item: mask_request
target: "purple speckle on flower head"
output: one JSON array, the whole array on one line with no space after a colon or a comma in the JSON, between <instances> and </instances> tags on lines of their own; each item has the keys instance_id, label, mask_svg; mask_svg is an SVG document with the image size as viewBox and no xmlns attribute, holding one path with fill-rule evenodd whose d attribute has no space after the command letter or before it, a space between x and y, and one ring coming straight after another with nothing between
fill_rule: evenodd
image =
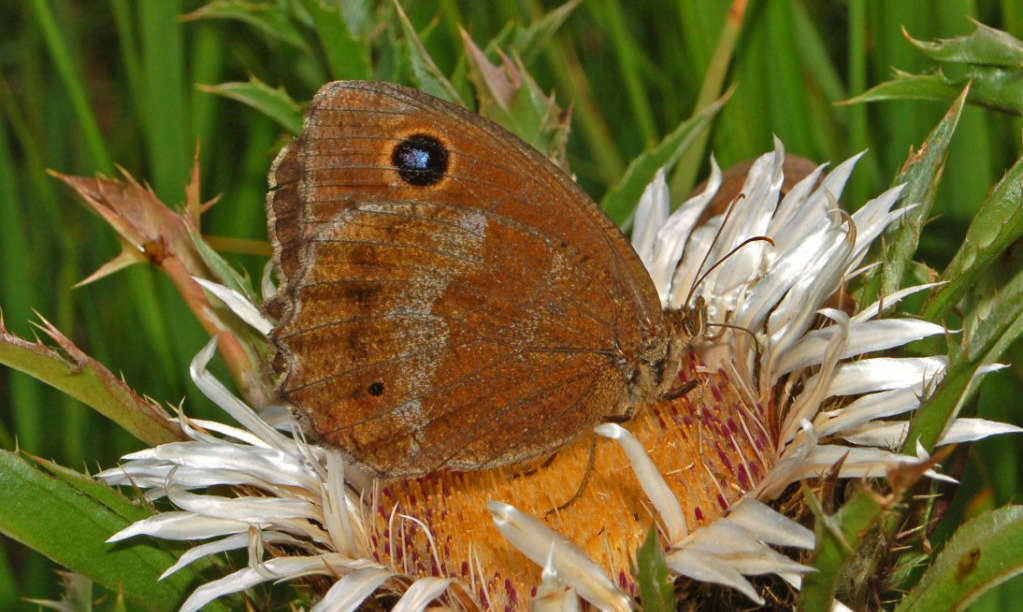
<instances>
[{"instance_id":1,"label":"purple speckle on flower head","mask_svg":"<svg viewBox=\"0 0 1023 612\"><path fill-rule=\"evenodd\" d=\"M701 521L701 523L704 519L704 516L702 511L700 507L696 506L695 508L694 506L694 516L697 521Z\"/></svg>"},{"instance_id":2,"label":"purple speckle on flower head","mask_svg":"<svg viewBox=\"0 0 1023 612\"><path fill-rule=\"evenodd\" d=\"M723 396L719 386L717 385L712 385L711 388L712 395L715 401L721 402Z\"/></svg>"},{"instance_id":3,"label":"purple speckle on flower head","mask_svg":"<svg viewBox=\"0 0 1023 612\"><path fill-rule=\"evenodd\" d=\"M717 496L717 500L720 505L722 509L727 509L728 506L726 501L724 497L719 493Z\"/></svg>"},{"instance_id":4,"label":"purple speckle on flower head","mask_svg":"<svg viewBox=\"0 0 1023 612\"><path fill-rule=\"evenodd\" d=\"M469 576L469 565L467 561L462 561L460 569L460 575L467 577Z\"/></svg>"},{"instance_id":5,"label":"purple speckle on flower head","mask_svg":"<svg viewBox=\"0 0 1023 612\"><path fill-rule=\"evenodd\" d=\"M732 433L738 433L739 428L735 420L730 416L727 420L727 424Z\"/></svg>"},{"instance_id":6,"label":"purple speckle on flower head","mask_svg":"<svg viewBox=\"0 0 1023 612\"><path fill-rule=\"evenodd\" d=\"M727 470L734 476L735 473L731 462L725 453L719 448L716 450L720 460Z\"/></svg>"},{"instance_id":7,"label":"purple speckle on flower head","mask_svg":"<svg viewBox=\"0 0 1023 612\"><path fill-rule=\"evenodd\" d=\"M504 585L507 596L508 602L507 610L514 610L517 601L517 594L514 588L510 579L506 578Z\"/></svg>"},{"instance_id":8,"label":"purple speckle on flower head","mask_svg":"<svg viewBox=\"0 0 1023 612\"><path fill-rule=\"evenodd\" d=\"M745 490L749 490L750 486L749 478L745 466L739 466L737 478L739 482L740 487Z\"/></svg>"}]
</instances>

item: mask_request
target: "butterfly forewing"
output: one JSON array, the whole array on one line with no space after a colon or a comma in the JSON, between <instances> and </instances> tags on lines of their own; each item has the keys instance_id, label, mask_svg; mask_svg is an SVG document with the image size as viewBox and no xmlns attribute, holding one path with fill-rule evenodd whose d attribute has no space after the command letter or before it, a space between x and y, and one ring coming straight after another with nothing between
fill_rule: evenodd
<instances>
[{"instance_id":1,"label":"butterfly forewing","mask_svg":"<svg viewBox=\"0 0 1023 612\"><path fill-rule=\"evenodd\" d=\"M612 410L628 383L623 363L661 329L657 295L640 262L619 232L573 182L539 154L502 129L459 108L413 90L381 83L339 82L326 85L312 102L302 135L279 156L272 173L267 215L281 287L266 309L279 320L272 334L281 396L300 410L318 437L345 450L357 463L383 477L417 476L439 469L478 469L516 462L549 452Z\"/></svg>"}]
</instances>

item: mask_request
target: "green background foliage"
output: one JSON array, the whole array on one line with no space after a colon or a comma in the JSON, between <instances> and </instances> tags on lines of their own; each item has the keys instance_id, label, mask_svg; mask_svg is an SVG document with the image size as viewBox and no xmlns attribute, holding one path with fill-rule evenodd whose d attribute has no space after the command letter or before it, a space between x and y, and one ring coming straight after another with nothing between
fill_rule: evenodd
<instances>
[{"instance_id":1,"label":"green background foliage","mask_svg":"<svg viewBox=\"0 0 1023 612\"><path fill-rule=\"evenodd\" d=\"M31 337L33 310L39 311L88 353L124 377L137 391L174 405L183 399L190 415L211 415L210 407L187 381L186 365L207 338L168 281L148 266L137 266L76 290L71 287L121 250L113 232L44 171L49 168L73 175L112 174L117 164L151 185L166 203L181 203L195 145L199 143L204 199L221 193L221 201L204 217L203 234L240 239L265 240L263 205L267 168L287 136L286 128L257 110L197 86L256 78L270 88L260 92L267 106L289 106L270 89L281 87L295 101L304 102L332 75L367 73L384 80L415 70L397 50L405 39L385 40L370 57L347 37L401 36L389 3L380 3L321 46L314 27L262 19L249 22L229 18L179 19L203 3L180 0L16 0L0 5L0 306L11 331ZM724 83L737 85L733 96L715 121L708 144L723 168L769 150L777 133L790 153L835 162L869 148L842 200L854 209L891 183L912 146L922 142L949 104L915 100L844 106L834 105L892 77L892 68L921 73L934 64L902 36L901 25L918 41L972 32L971 17L1023 39L1023 5L1017 1L972 0L750 0ZM718 0L584 0L555 35L522 57L540 87L574 110L567 160L580 183L598 201L621 178L630 160L650 149L692 113L726 19L729 3ZM21 374L0 367L0 449L19 448L77 469L108 466L140 444L80 403ZM951 260L983 196L1019 155L1021 119L970 105L963 113L917 258L940 270ZM535 0L403 2L412 25L444 75L465 73L460 24L482 48L511 21L529 24L560 4ZM1021 486L1019 438L1004 437L977 444L953 454L947 470L963 479L934 536L938 544L965 518L1016 499ZM6 540L0 560L0 609L27 606L19 597L55 598L60 586L49 560ZM988 418L1023 424L1023 366L1016 365L985 380L975 410ZM1000 609L1023 596L1018 579L987 595L973 609ZM258 280L265 258L234 252L227 257ZM316 2L281 0L267 5L302 4L316 20ZM1017 342L1004 360L1023 365L1023 348ZM211 6L230 15L230 1Z\"/></svg>"}]
</instances>

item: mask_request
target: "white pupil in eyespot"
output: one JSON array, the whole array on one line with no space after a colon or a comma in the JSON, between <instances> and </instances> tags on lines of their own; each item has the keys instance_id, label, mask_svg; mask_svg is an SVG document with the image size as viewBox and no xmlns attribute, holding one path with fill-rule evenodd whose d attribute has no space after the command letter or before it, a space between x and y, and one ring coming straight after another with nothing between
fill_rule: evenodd
<instances>
[{"instance_id":1,"label":"white pupil in eyespot","mask_svg":"<svg viewBox=\"0 0 1023 612\"><path fill-rule=\"evenodd\" d=\"M427 151L420 149L413 149L406 152L403 156L404 167L420 169L424 169L428 167L430 155Z\"/></svg>"}]
</instances>

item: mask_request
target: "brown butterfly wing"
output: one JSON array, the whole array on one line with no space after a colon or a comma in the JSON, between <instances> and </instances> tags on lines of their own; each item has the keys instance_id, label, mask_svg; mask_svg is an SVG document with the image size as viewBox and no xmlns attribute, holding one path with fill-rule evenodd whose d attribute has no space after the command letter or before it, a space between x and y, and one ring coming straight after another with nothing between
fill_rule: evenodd
<instances>
[{"instance_id":1,"label":"brown butterfly wing","mask_svg":"<svg viewBox=\"0 0 1023 612\"><path fill-rule=\"evenodd\" d=\"M275 162L268 199L269 228L281 285L267 310L279 319L272 335L281 396L299 408L318 437L345 450L358 463L385 477L417 476L439 469L480 469L519 461L551 451L612 410L627 389L627 363L662 327L657 293L641 263L620 232L569 178L527 145L503 129L456 106L411 89L383 83L335 82L323 87L311 104L302 134ZM398 144L426 137L439 142L447 157L445 170L432 184L410 184L395 167Z\"/></svg>"}]
</instances>

